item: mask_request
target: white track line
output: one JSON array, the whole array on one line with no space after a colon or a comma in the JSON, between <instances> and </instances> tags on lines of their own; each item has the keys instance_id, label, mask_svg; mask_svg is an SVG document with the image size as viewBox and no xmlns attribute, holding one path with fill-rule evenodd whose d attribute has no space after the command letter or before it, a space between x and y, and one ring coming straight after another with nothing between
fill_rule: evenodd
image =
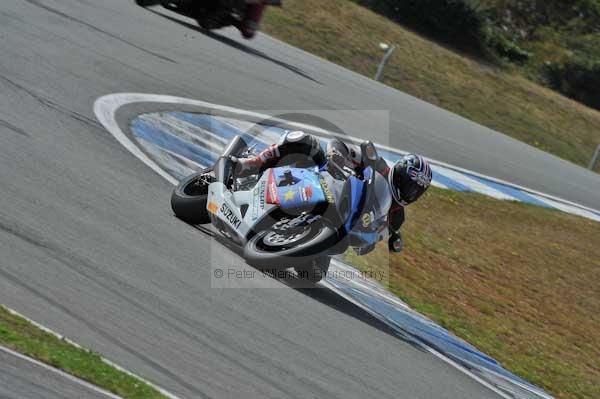
<instances>
[{"instance_id":1,"label":"white track line","mask_svg":"<svg viewBox=\"0 0 600 399\"><path fill-rule=\"evenodd\" d=\"M496 199L514 201L521 201L516 198L500 191L462 173L446 168L440 171L440 168L436 168L433 173L442 175L450 180L454 181L463 185L478 193L480 193Z\"/></svg>"},{"instance_id":2,"label":"white track line","mask_svg":"<svg viewBox=\"0 0 600 399\"><path fill-rule=\"evenodd\" d=\"M0 306L10 313L27 321L41 330L82 350L89 351L88 349L67 338L47 327L40 324L16 311L1 304ZM177 396L164 389L159 387L145 379L127 370L115 363L101 356L101 360L108 365L111 366L120 371L131 376L153 388L169 399L182 399ZM33 359L31 359L33 362L38 363L63 374L65 374L78 381L78 378L59 370ZM120 399L120 397L112 395L111 397ZM6 349L1 346L0 349ZM28 359L27 357L17 354ZM98 390L102 389L96 387Z\"/></svg>"},{"instance_id":3,"label":"white track line","mask_svg":"<svg viewBox=\"0 0 600 399\"><path fill-rule=\"evenodd\" d=\"M44 363L35 359L29 357L5 347L0 345L0 351L27 362L33 364L59 376L65 379L84 387L89 390L100 394L105 396L111 399L122 399L121 397L111 393L88 382Z\"/></svg>"},{"instance_id":4,"label":"white track line","mask_svg":"<svg viewBox=\"0 0 600 399\"><path fill-rule=\"evenodd\" d=\"M99 120L117 139L120 143L157 173L172 183L176 184L173 178L135 146L120 129L115 119L116 110L122 106L129 104L143 102L190 105L224 112L244 117L248 117L263 120L269 120L302 130L308 130L320 135L328 137L334 136L351 140L356 143L361 143L363 139L331 132L321 128L301 123L287 121L267 115L254 112L202 101L173 96L138 93L117 93L104 96L97 99L94 105L94 112ZM468 174L545 198L600 215L600 210L598 210L547 194L473 171L428 158L431 163L458 172ZM377 143L377 147L393 152L406 153L392 147Z\"/></svg>"},{"instance_id":5,"label":"white track line","mask_svg":"<svg viewBox=\"0 0 600 399\"><path fill-rule=\"evenodd\" d=\"M128 96L124 97L114 97L115 95L100 97L94 104L94 111L98 119L104 126L124 147L158 174L174 185L179 181L171 176L153 161L136 146L129 139L120 129L116 120L116 110L122 106L134 102L144 101L138 97L136 101L128 101ZM147 99L145 101L152 101Z\"/></svg>"},{"instance_id":6,"label":"white track line","mask_svg":"<svg viewBox=\"0 0 600 399\"><path fill-rule=\"evenodd\" d=\"M169 96L129 93L113 94L99 98L94 105L94 110L99 120L110 133L126 148L149 167L174 185L178 183L177 179L171 176L152 160L143 153L128 137L121 129L116 120L115 114L119 108L128 104L140 102L155 102L162 103L195 105L257 118L267 119L271 117L251 112L189 99ZM499 395L505 399L515 399L496 387L441 353L423 343L423 347L431 353L448 364ZM319 130L324 134L331 135L327 131L307 125L293 123L300 128L314 131ZM343 296L370 313L374 313L347 296ZM289 125L288 121L281 121Z\"/></svg>"}]
</instances>

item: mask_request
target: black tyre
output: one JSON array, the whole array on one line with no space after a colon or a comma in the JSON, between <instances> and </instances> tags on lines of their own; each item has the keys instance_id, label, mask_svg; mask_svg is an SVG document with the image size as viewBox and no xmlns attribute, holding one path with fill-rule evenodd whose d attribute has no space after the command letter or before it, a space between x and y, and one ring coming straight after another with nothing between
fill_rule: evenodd
<instances>
[{"instance_id":1,"label":"black tyre","mask_svg":"<svg viewBox=\"0 0 600 399\"><path fill-rule=\"evenodd\" d=\"M207 209L208 184L212 176L212 169L206 169L201 172L189 176L180 182L178 186L174 189L171 198L171 206L175 216L184 221L191 224L203 224L210 223L210 216Z\"/></svg>"},{"instance_id":2,"label":"black tyre","mask_svg":"<svg viewBox=\"0 0 600 399\"><path fill-rule=\"evenodd\" d=\"M337 231L320 223L306 225L302 230L295 229L286 233L274 228L260 232L250 239L244 249L244 257L249 264L256 267L283 268L309 263L316 257L322 256L337 242Z\"/></svg>"},{"instance_id":3,"label":"black tyre","mask_svg":"<svg viewBox=\"0 0 600 399\"><path fill-rule=\"evenodd\" d=\"M319 256L301 265L293 266L297 274L298 278L315 284L321 280L326 276L329 266L331 259L329 256Z\"/></svg>"}]
</instances>

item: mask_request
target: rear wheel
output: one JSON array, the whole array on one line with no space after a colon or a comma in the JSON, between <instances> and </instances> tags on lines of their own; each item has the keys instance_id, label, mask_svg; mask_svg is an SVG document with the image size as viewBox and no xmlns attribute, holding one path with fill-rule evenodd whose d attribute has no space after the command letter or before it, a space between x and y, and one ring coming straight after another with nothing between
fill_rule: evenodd
<instances>
[{"instance_id":1,"label":"rear wheel","mask_svg":"<svg viewBox=\"0 0 600 399\"><path fill-rule=\"evenodd\" d=\"M201 172L189 176L180 182L178 186L174 189L171 198L171 206L174 213L179 219L191 224L203 224L210 223L210 216L207 210L208 187L213 178L212 169L206 169Z\"/></svg>"}]
</instances>

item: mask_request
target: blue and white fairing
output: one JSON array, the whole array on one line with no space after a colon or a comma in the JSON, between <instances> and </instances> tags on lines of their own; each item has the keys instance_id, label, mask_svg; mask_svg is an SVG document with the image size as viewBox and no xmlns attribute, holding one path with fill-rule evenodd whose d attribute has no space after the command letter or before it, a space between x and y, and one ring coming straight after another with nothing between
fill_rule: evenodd
<instances>
[{"instance_id":1,"label":"blue and white fairing","mask_svg":"<svg viewBox=\"0 0 600 399\"><path fill-rule=\"evenodd\" d=\"M388 233L388 214L392 201L391 192L388 185L387 179L375 172L371 167L367 167L363 173L363 179L359 179L353 176L349 177L351 208L351 215L346 221L345 227L350 239L350 245L356 247L364 247L373 245L387 237Z\"/></svg>"},{"instance_id":2,"label":"blue and white fairing","mask_svg":"<svg viewBox=\"0 0 600 399\"><path fill-rule=\"evenodd\" d=\"M350 176L345 180L340 180L333 177L325 170L320 171L317 167L309 168L278 167L268 170L268 186L266 196L266 202L270 204L276 204L283 210L292 210L303 209L309 211L321 204L329 203L337 208L343 224L337 227L349 236L351 245L359 247L373 245L387 236L387 225L388 213L392 198L386 179L369 167L364 170L362 179L355 176Z\"/></svg>"}]
</instances>

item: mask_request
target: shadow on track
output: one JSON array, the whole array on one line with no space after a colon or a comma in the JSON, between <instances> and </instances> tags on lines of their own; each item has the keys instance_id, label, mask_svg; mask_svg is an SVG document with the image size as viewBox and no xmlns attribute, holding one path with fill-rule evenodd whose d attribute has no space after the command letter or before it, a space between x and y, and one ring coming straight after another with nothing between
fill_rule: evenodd
<instances>
[{"instance_id":1,"label":"shadow on track","mask_svg":"<svg viewBox=\"0 0 600 399\"><path fill-rule=\"evenodd\" d=\"M408 334L403 334L389 326L385 323L332 290L320 285L315 285L307 289L307 282L287 274L286 275L290 277L280 278L274 276L269 273L265 273L281 283L339 312L343 313L360 321L380 331L390 335L412 346L416 349L423 352L424 350L422 345ZM242 257L242 250L238 247L219 235L214 233L211 228L201 225L190 225L207 236L217 240L221 244L239 256Z\"/></svg>"},{"instance_id":2,"label":"shadow on track","mask_svg":"<svg viewBox=\"0 0 600 399\"><path fill-rule=\"evenodd\" d=\"M148 11L156 15L160 16L185 27L189 29L194 30L206 36L243 52L250 55L264 59L288 70L300 76L318 84L323 86L323 83L315 79L297 67L280 60L274 58L265 53L245 45L232 39L205 29L199 26L180 20L148 7L143 7ZM189 18L188 15L181 13L179 14ZM173 12L178 12L175 10L170 10Z\"/></svg>"}]
</instances>

